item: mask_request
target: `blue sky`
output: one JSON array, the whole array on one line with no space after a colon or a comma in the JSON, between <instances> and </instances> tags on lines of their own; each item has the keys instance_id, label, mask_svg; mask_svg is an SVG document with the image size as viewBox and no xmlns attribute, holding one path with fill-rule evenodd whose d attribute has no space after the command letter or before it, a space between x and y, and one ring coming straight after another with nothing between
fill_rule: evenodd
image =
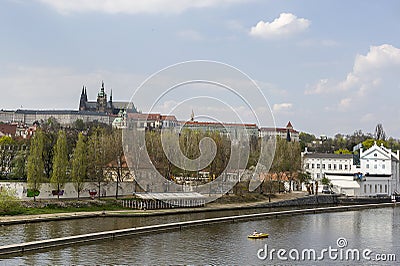
<instances>
[{"instance_id":1,"label":"blue sky","mask_svg":"<svg viewBox=\"0 0 400 266\"><path fill-rule=\"evenodd\" d=\"M113 89L113 100L129 100L137 87L150 75L170 65L184 61L202 59L223 62L239 69L255 80L268 100L277 126L285 126L289 119L298 130L317 134L334 135L338 133L351 133L359 129L372 133L377 123L382 123L387 135L400 138L399 116L400 74L400 2L395 0L391 1L329 1L207 0L156 0L148 1L106 0L2 0L0 10L0 84L3 92L0 101L1 109L77 109L80 91L83 85L87 86L89 99L94 101L103 79L108 93ZM177 113L179 119L188 119L193 108L196 115L219 109L206 107L206 103L198 102ZM150 107L145 98L133 97L133 101L138 108L145 111ZM183 99L170 100L154 111L168 113L173 105ZM237 122L229 113L221 111L221 120ZM141 97L159 92L148 87ZM242 111L240 103L232 103L234 110ZM191 88L187 87L183 95L190 96ZM261 102L255 109L266 109ZM255 122L250 119L245 118L243 122Z\"/></svg>"}]
</instances>

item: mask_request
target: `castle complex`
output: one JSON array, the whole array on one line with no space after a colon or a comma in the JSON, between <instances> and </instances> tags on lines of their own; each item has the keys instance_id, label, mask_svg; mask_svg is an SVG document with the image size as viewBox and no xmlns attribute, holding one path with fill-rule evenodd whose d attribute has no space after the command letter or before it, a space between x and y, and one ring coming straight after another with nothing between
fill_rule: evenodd
<instances>
[{"instance_id":1,"label":"castle complex","mask_svg":"<svg viewBox=\"0 0 400 266\"><path fill-rule=\"evenodd\" d=\"M128 111L132 113L137 113L136 107L132 103L128 102L113 102L112 95L112 89L111 91L109 100L107 99L107 95L104 87L104 83L103 81L100 90L97 96L97 101L88 101L86 86L83 86L80 98L79 107L79 111L88 111L101 113L105 113L111 115L117 115L121 111Z\"/></svg>"},{"instance_id":2,"label":"castle complex","mask_svg":"<svg viewBox=\"0 0 400 266\"><path fill-rule=\"evenodd\" d=\"M97 96L97 101L88 101L86 86L83 86L80 98L78 110L25 110L20 109L16 110L0 110L0 122L5 123L17 123L30 126L36 122L40 123L52 118L56 119L62 126L69 126L78 120L81 120L86 123L89 122L99 122L111 125L116 118L125 111L131 113L137 113L137 110L133 103L127 102L114 102L112 99L112 91L109 99L107 99L107 95L105 91L104 82L102 84Z\"/></svg>"}]
</instances>

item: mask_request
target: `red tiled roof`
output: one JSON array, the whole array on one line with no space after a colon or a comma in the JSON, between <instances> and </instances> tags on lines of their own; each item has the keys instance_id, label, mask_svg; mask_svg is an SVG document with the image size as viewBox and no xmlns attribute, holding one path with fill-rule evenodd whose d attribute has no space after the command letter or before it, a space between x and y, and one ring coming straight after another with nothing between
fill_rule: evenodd
<instances>
[{"instance_id":1,"label":"red tiled roof","mask_svg":"<svg viewBox=\"0 0 400 266\"><path fill-rule=\"evenodd\" d=\"M176 117L173 115L161 115L161 120L176 121L177 121Z\"/></svg>"},{"instance_id":2,"label":"red tiled roof","mask_svg":"<svg viewBox=\"0 0 400 266\"><path fill-rule=\"evenodd\" d=\"M4 135L8 135L15 136L17 127L17 125L4 124L0 124L0 132L4 134Z\"/></svg>"},{"instance_id":3,"label":"red tiled roof","mask_svg":"<svg viewBox=\"0 0 400 266\"><path fill-rule=\"evenodd\" d=\"M259 129L262 131L273 132L287 132L288 128L278 128L264 127ZM298 131L293 129L289 129L289 132L292 133L299 133Z\"/></svg>"},{"instance_id":4,"label":"red tiled roof","mask_svg":"<svg viewBox=\"0 0 400 266\"><path fill-rule=\"evenodd\" d=\"M231 123L224 123L212 122L194 121L182 121L179 123L189 125L209 126L241 126L252 127L256 127L256 124L249 124Z\"/></svg>"}]
</instances>

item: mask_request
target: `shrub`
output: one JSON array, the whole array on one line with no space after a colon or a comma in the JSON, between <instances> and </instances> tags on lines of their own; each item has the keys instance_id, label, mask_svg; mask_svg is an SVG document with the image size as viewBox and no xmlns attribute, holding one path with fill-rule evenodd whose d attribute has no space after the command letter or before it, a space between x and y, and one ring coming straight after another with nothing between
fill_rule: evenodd
<instances>
[{"instance_id":1,"label":"shrub","mask_svg":"<svg viewBox=\"0 0 400 266\"><path fill-rule=\"evenodd\" d=\"M5 214L16 214L21 212L21 204L19 198L15 196L15 191L13 190L3 188L1 189L0 190L0 215Z\"/></svg>"}]
</instances>

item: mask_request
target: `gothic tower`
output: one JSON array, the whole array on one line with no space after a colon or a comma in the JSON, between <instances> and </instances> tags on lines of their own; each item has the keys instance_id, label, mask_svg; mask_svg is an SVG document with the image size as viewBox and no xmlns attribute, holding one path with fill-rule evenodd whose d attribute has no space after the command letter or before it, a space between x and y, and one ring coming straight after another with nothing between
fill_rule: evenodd
<instances>
[{"instance_id":1,"label":"gothic tower","mask_svg":"<svg viewBox=\"0 0 400 266\"><path fill-rule=\"evenodd\" d=\"M106 95L104 87L104 83L102 80L102 86L99 93L98 92L97 101L97 111L100 112L106 112L107 106L107 93Z\"/></svg>"},{"instance_id":2,"label":"gothic tower","mask_svg":"<svg viewBox=\"0 0 400 266\"><path fill-rule=\"evenodd\" d=\"M81 111L85 111L86 109L87 97L86 90L85 86L83 86L80 98L79 109Z\"/></svg>"}]
</instances>

